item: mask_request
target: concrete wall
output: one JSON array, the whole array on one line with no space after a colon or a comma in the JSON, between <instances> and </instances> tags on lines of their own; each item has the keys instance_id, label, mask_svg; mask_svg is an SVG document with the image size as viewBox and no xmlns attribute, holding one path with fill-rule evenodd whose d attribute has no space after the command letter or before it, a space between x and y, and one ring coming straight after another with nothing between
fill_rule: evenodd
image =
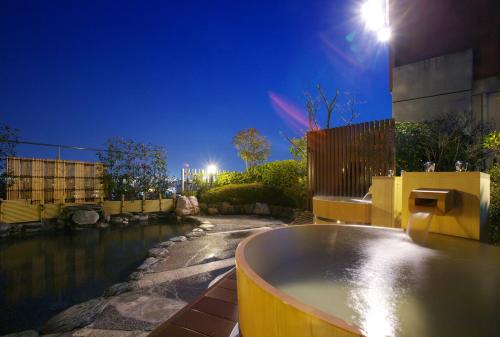
<instances>
[{"instance_id":1,"label":"concrete wall","mask_svg":"<svg viewBox=\"0 0 500 337\"><path fill-rule=\"evenodd\" d=\"M471 114L477 122L488 123L492 122L496 127L500 127L500 80L498 76L475 80L473 71L474 57L473 49L470 49L462 52L436 57L413 63L393 68L393 82L392 101L393 117L398 121L419 121L430 120L442 117L449 113L466 113Z\"/></svg>"},{"instance_id":2,"label":"concrete wall","mask_svg":"<svg viewBox=\"0 0 500 337\"><path fill-rule=\"evenodd\" d=\"M398 121L420 121L438 118L450 112L471 112L471 100L473 77L473 54L471 49L463 52L432 58L426 60L393 68L393 89L392 93L393 109L393 117Z\"/></svg>"}]
</instances>

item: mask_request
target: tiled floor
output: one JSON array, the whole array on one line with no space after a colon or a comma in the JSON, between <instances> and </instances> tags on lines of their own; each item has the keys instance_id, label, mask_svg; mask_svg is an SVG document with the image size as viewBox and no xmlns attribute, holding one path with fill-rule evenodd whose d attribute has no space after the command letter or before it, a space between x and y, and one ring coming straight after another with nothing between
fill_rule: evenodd
<instances>
[{"instance_id":1,"label":"tiled floor","mask_svg":"<svg viewBox=\"0 0 500 337\"><path fill-rule=\"evenodd\" d=\"M164 323L154 330L148 337L229 337L233 329L237 323L237 305L236 276L235 271L232 271L213 286L200 297L189 304Z\"/></svg>"}]
</instances>

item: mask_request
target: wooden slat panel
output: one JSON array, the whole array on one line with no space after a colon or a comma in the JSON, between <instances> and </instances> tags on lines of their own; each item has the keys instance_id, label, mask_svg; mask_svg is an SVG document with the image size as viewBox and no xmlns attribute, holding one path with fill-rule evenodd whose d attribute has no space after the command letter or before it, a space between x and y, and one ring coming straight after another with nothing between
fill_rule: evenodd
<instances>
[{"instance_id":1,"label":"wooden slat panel","mask_svg":"<svg viewBox=\"0 0 500 337\"><path fill-rule=\"evenodd\" d=\"M324 130L320 130L308 132L308 157L307 161L308 169L308 193L310 197L317 195L346 196L361 197L366 194L371 184L371 178L375 175L386 175L389 170L395 170L395 148L394 133L395 121L391 120L376 121L346 126Z\"/></svg>"},{"instance_id":2,"label":"wooden slat panel","mask_svg":"<svg viewBox=\"0 0 500 337\"><path fill-rule=\"evenodd\" d=\"M75 196L77 202L99 201L103 193L102 179L103 173L103 167L101 163L90 163L75 161L67 161L47 159L35 159L29 158L9 157L7 160L7 172L9 179L9 183L7 187L7 200L17 200L22 199L29 200L33 203L75 201Z\"/></svg>"}]
</instances>

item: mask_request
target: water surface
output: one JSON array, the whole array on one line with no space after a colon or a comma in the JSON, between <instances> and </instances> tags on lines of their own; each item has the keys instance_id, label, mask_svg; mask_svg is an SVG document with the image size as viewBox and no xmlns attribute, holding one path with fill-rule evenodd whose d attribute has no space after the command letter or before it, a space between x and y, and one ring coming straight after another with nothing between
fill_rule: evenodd
<instances>
[{"instance_id":1,"label":"water surface","mask_svg":"<svg viewBox=\"0 0 500 337\"><path fill-rule=\"evenodd\" d=\"M182 224L155 224L151 225L102 230L89 229L73 233L51 233L13 241L0 242L0 335L25 329L39 329L44 322L55 314L72 305L101 295L106 288L113 284L127 280L128 276L142 261L147 255L147 251L157 243L174 236L187 233L193 225Z\"/></svg>"},{"instance_id":2,"label":"water surface","mask_svg":"<svg viewBox=\"0 0 500 337\"><path fill-rule=\"evenodd\" d=\"M480 336L500 336L500 248L469 240L434 234L429 235L426 247L415 245L403 231L352 228L345 227L316 239L316 247L299 252L291 259L279 262L272 271L260 275L275 287L303 302L358 326L368 336L378 337L393 336L407 337ZM302 244L299 240L293 247L300 250Z\"/></svg>"}]
</instances>

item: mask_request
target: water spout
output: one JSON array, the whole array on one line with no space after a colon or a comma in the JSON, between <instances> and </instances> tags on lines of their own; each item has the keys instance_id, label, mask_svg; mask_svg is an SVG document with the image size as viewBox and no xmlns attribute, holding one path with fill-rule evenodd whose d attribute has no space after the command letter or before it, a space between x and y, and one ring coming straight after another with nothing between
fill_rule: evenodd
<instances>
[{"instance_id":1,"label":"water spout","mask_svg":"<svg viewBox=\"0 0 500 337\"><path fill-rule=\"evenodd\" d=\"M432 221L433 215L432 213L424 212L418 212L414 213L411 213L409 217L406 231L408 236L412 239L412 241L416 243L421 245L425 245L428 237L430 226ZM417 227L415 225L418 223Z\"/></svg>"}]
</instances>

